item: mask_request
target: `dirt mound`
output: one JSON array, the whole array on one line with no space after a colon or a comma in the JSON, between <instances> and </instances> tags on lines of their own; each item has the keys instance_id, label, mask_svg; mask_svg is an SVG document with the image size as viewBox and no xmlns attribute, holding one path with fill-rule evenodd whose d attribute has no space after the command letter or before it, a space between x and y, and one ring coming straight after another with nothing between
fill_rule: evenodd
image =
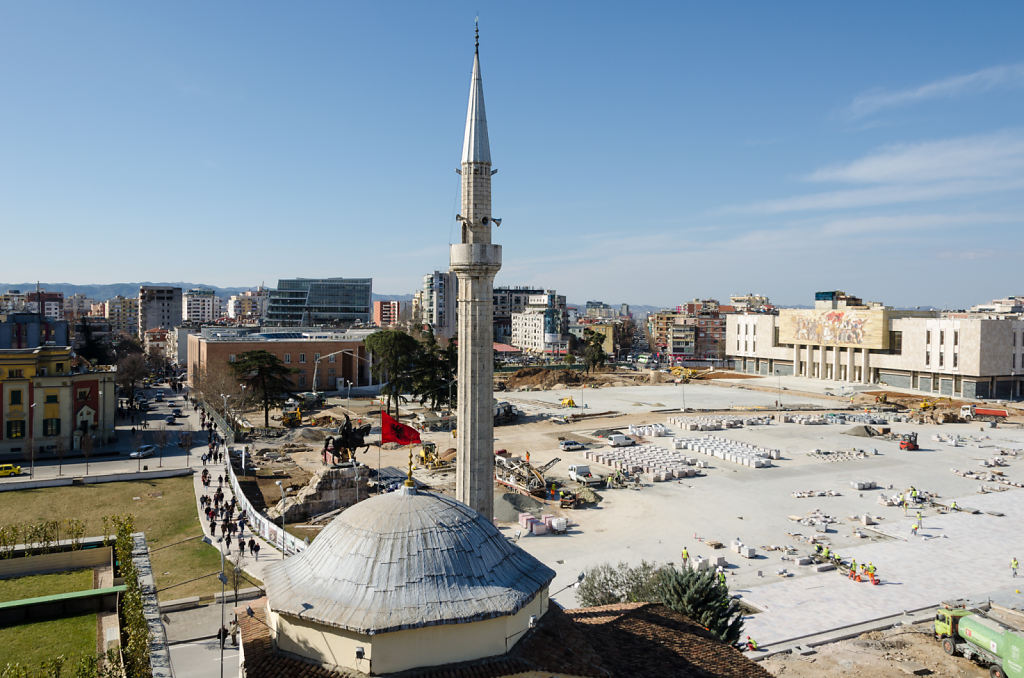
<instances>
[{"instance_id":1,"label":"dirt mound","mask_svg":"<svg viewBox=\"0 0 1024 678\"><path fill-rule=\"evenodd\" d=\"M602 497L589 487L583 487L577 491L577 496L582 504L587 505L595 505L602 501Z\"/></svg>"},{"instance_id":2,"label":"dirt mound","mask_svg":"<svg viewBox=\"0 0 1024 678\"><path fill-rule=\"evenodd\" d=\"M538 518L544 506L542 503L531 497L514 493L506 493L495 496L494 513L495 519L502 522L518 522L519 513L528 512Z\"/></svg>"},{"instance_id":3,"label":"dirt mound","mask_svg":"<svg viewBox=\"0 0 1024 678\"><path fill-rule=\"evenodd\" d=\"M299 427L280 437L281 442L303 443L318 442L323 442L328 433L322 429L307 427Z\"/></svg>"},{"instance_id":4,"label":"dirt mound","mask_svg":"<svg viewBox=\"0 0 1024 678\"><path fill-rule=\"evenodd\" d=\"M520 369L505 379L506 387L511 388L529 387L547 389L553 389L559 384L562 388L581 385L586 382L586 375L579 370L555 369L546 369L539 367L529 367Z\"/></svg>"},{"instance_id":5,"label":"dirt mound","mask_svg":"<svg viewBox=\"0 0 1024 678\"><path fill-rule=\"evenodd\" d=\"M874 433L872 429L865 425L855 425L846 430L845 433L849 435L861 437L873 437Z\"/></svg>"}]
</instances>

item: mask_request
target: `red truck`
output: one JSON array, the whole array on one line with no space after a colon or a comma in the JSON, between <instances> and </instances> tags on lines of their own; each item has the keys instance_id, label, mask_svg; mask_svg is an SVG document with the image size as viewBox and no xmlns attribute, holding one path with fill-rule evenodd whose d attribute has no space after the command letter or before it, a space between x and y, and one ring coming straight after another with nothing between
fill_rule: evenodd
<instances>
[{"instance_id":1,"label":"red truck","mask_svg":"<svg viewBox=\"0 0 1024 678\"><path fill-rule=\"evenodd\" d=\"M960 413L960 417L969 422L975 419L988 420L1001 420L1006 418L1010 415L1006 409L1000 409L979 407L973 405L962 405Z\"/></svg>"}]
</instances>

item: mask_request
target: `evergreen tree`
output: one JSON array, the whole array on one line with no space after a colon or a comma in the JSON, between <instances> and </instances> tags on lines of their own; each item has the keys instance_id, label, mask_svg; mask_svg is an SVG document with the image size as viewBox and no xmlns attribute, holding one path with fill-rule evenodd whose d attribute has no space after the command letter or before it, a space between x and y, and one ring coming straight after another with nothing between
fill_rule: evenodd
<instances>
[{"instance_id":1,"label":"evergreen tree","mask_svg":"<svg viewBox=\"0 0 1024 678\"><path fill-rule=\"evenodd\" d=\"M387 397L387 410L390 415L393 402L398 402L402 393L414 393L415 369L420 356L420 345L412 336L399 330L381 330L367 337L364 341L365 348L375 357L371 370L374 377L382 384L381 393Z\"/></svg>"},{"instance_id":2,"label":"evergreen tree","mask_svg":"<svg viewBox=\"0 0 1024 678\"><path fill-rule=\"evenodd\" d=\"M708 629L710 633L723 642L734 643L738 641L742 628L742 614L738 601L730 597L727 585L719 582L716 572L712 570L700 572L688 568L679 570L670 566L659 571L659 597L666 606L675 611L685 615L698 624Z\"/></svg>"},{"instance_id":3,"label":"evergreen tree","mask_svg":"<svg viewBox=\"0 0 1024 678\"><path fill-rule=\"evenodd\" d=\"M269 412L272 406L282 400L293 390L289 377L293 370L284 365L276 356L264 350L256 350L240 354L230 366L238 382L245 385L248 395L262 404L265 416L265 427L269 429Z\"/></svg>"},{"instance_id":4,"label":"evergreen tree","mask_svg":"<svg viewBox=\"0 0 1024 678\"><path fill-rule=\"evenodd\" d=\"M605 333L597 332L588 328L584 330L584 339L583 356L587 372L604 365L607 359L607 355L604 350L603 345L606 337Z\"/></svg>"}]
</instances>

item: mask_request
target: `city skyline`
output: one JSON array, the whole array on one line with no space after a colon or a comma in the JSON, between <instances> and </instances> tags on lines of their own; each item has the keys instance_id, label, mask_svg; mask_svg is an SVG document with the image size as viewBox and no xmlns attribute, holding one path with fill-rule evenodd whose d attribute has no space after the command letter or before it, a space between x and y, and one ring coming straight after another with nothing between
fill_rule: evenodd
<instances>
[{"instance_id":1,"label":"city skyline","mask_svg":"<svg viewBox=\"0 0 1024 678\"><path fill-rule=\"evenodd\" d=\"M507 261L495 284L541 285L572 297L668 306L690 299L757 291L783 303L808 303L815 289L839 289L897 306L963 307L1017 292L1013 275L1024 177L1024 132L1020 128L1024 59L1013 31L1023 10L1007 3L971 8L874 6L876 11L792 4L783 15L754 5L727 8L654 5L634 14L603 6L541 8L481 7L481 48L495 168L495 214L505 220L495 233ZM424 274L447 265L447 244L457 240L458 162L475 5L421 6L409 3L391 9L313 4L298 12L264 6L241 14L233 7L11 6L0 82L13 105L1 112L0 137L12 160L4 166L0 219L11 251L45 251L46 255L5 261L2 278L93 283L162 279L198 280L217 286L250 286L289 277L373 277L378 291L408 295Z\"/></svg>"}]
</instances>

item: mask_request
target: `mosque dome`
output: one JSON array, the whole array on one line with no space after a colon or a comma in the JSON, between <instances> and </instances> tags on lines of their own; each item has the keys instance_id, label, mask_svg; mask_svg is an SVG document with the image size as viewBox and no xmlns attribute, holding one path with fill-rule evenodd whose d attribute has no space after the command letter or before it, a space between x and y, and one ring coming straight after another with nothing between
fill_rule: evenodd
<instances>
[{"instance_id":1,"label":"mosque dome","mask_svg":"<svg viewBox=\"0 0 1024 678\"><path fill-rule=\"evenodd\" d=\"M437 625L467 623L516 614L550 584L556 573L505 538L491 522L465 504L444 495L404 487L397 491L368 499L345 510L319 534L305 551L268 567L264 581L271 611L361 634L370 635Z\"/></svg>"}]
</instances>

